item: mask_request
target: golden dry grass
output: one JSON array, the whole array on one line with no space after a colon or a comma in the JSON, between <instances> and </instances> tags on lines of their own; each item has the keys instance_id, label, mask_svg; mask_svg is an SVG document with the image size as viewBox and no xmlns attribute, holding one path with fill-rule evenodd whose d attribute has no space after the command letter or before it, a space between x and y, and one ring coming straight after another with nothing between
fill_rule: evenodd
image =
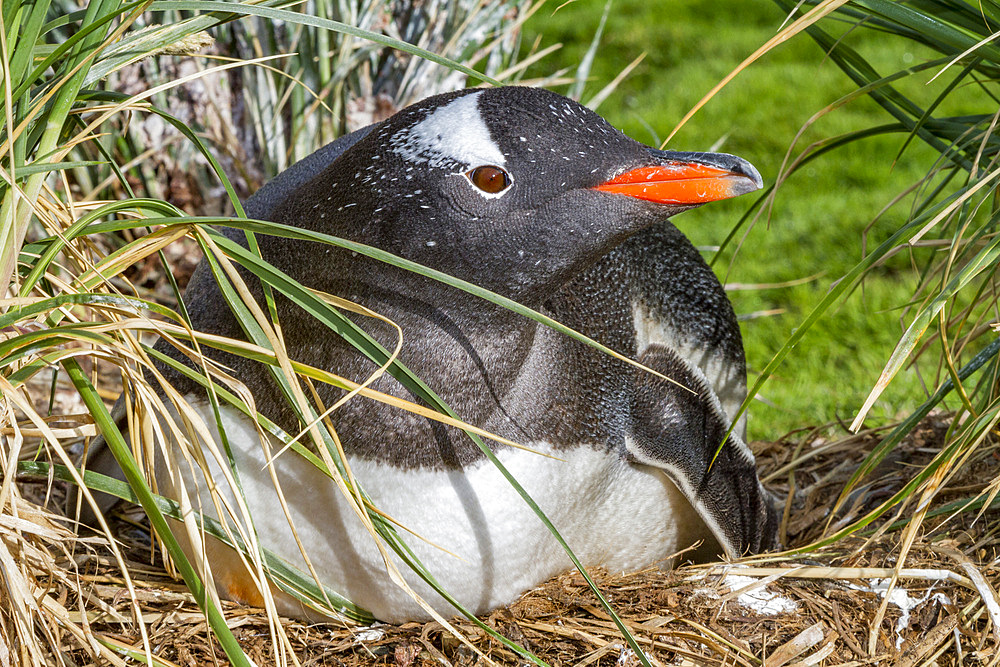
<instances>
[{"instance_id":1,"label":"golden dry grass","mask_svg":"<svg viewBox=\"0 0 1000 667\"><path fill-rule=\"evenodd\" d=\"M655 665L851 665L998 664L1000 601L997 597L996 511L935 515L948 504L1000 489L995 422L946 438L949 418L932 415L839 502L851 477L885 432L834 437L827 428L756 446L762 475L769 487L788 499L780 532L785 545L800 552L739 563L633 573L595 573L600 586ZM225 662L224 654L188 589L167 571L140 515L133 511L118 514L113 529L116 548L104 538L78 536L63 517L65 489L55 482L14 478L17 461L57 458L78 449L96 430L75 389L59 379L50 393L48 366L74 354L107 402L114 399L137 346L129 339L113 352L54 336L52 346L60 352L42 363L29 345L9 366L36 361L39 371L27 387L4 389L0 458L0 665L125 664L133 658L159 664L199 665ZM256 664L524 664L523 660L466 620L454 624L471 643L463 644L440 623L362 628L335 624L307 625L282 619L280 634L264 611L225 604L226 617L242 648ZM550 664L631 665L638 662L580 574L570 572L547 583L485 619L488 625ZM127 293L155 294L160 303L172 298L151 248L138 244L112 265L113 285ZM803 549L855 521L901 490L950 444L967 439L908 500L871 525L875 535L856 535L821 548ZM37 203L46 233L60 234L85 211L103 202L74 203L69 180L58 190L38 185L26 199ZM45 273L55 295L108 258L109 250L79 238L63 258L68 270L53 268ZM110 330L122 322L95 307L53 306L54 320L24 319L0 333L0 342L48 325L93 319ZM115 108L144 110L145 94ZM918 517L904 529L885 530L891 522ZM110 115L110 106L92 109Z\"/></svg>"},{"instance_id":2,"label":"golden dry grass","mask_svg":"<svg viewBox=\"0 0 1000 667\"><path fill-rule=\"evenodd\" d=\"M904 562L899 560L900 531L888 531L874 537L854 536L813 552L722 564L623 574L595 572L599 584L655 665L997 665L1000 570L997 566L996 511L965 512L940 525L945 516L927 517ZM38 633L49 653L33 657L38 664L74 664L93 661L123 664L114 657L125 650L141 654L143 633L160 664L199 665L226 661L184 584L167 574L138 511L118 512L114 528L123 548L135 592L134 599L102 540L76 538L45 505L57 507L62 494L60 486L32 480L21 485L15 513L3 513L0 525L6 586L0 588L4 650L0 652L0 665L32 662L19 655L21 632ZM915 469L940 450L948 421L941 415L929 417L867 481L827 529L829 510L853 470L880 435L876 431L839 439L806 432L777 443L755 443L762 475L779 494L795 488L781 528L788 547L799 548L874 506L907 482ZM488 616L487 624L552 665L633 665L637 662L579 574L569 571ZM336 624L308 625L284 619L284 630L300 664L362 665L521 664L525 661L464 620L455 624L486 657L479 657L436 623L352 628ZM237 640L257 665L277 662L264 611L225 603L225 611ZM978 449L979 460L938 495L930 511L956 499L975 496L1000 469L995 443ZM885 591L894 575L893 592Z\"/></svg>"}]
</instances>

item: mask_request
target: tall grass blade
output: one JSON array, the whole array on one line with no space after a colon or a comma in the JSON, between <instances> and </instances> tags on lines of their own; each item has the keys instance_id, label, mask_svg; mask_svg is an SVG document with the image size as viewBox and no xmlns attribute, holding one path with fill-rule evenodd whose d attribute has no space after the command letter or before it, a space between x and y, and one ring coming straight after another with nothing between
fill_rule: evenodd
<instances>
[{"instance_id":1,"label":"tall grass blade","mask_svg":"<svg viewBox=\"0 0 1000 667\"><path fill-rule=\"evenodd\" d=\"M195 570L191 565L167 524L165 519L136 465L126 442L90 381L75 360L69 359L64 362L64 367L95 420L100 431L120 464L130 486L146 513L157 535L164 544L196 601L205 613L215 635L232 664L247 667L252 664L237 642L220 611L208 593Z\"/></svg>"}]
</instances>

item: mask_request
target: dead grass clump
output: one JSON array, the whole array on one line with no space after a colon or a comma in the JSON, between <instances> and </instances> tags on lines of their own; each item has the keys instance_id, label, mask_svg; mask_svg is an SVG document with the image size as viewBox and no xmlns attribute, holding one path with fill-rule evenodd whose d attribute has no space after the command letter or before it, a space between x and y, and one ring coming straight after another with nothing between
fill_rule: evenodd
<instances>
[{"instance_id":1,"label":"dead grass clump","mask_svg":"<svg viewBox=\"0 0 1000 667\"><path fill-rule=\"evenodd\" d=\"M888 515L870 527L874 533L856 535L810 552L662 571L651 569L635 573L594 572L599 585L655 665L987 665L1000 659L996 626L998 570L995 531L997 511L934 514L960 498L972 498L996 477L1000 464L994 446L982 446L979 460L941 494L904 562L898 561L900 532L887 529L897 517ZM114 560L98 541L76 538L37 505L21 500L21 519L30 505L30 531L4 514L4 544L18 564L21 584L7 578L7 592L21 586L39 610L30 613L58 614L67 632L48 642L51 660L60 652L75 661L114 660L111 655L125 651L142 653L144 633L154 656L164 664L198 665L225 660L201 613L181 582L168 577L138 511L119 512L116 527L136 593L134 604ZM829 511L856 466L880 435L877 431L835 440L814 432L780 443L756 443L763 476L777 492L790 492L783 528L788 548L799 548L863 513L908 482L911 472L940 450L947 421L935 415L924 422L862 485L841 514L830 518ZM639 664L579 573L569 572L550 581L488 617L487 623L502 635L522 645L548 664L627 665ZM300 664L345 665L470 665L484 661L437 623L353 627L331 624L308 625L286 620L283 628ZM266 613L225 602L226 618L241 646L258 665L276 662ZM525 661L467 621L455 624L487 658L499 664L520 665ZM4 607L4 639L14 637L6 625L20 621L21 607L8 600Z\"/></svg>"}]
</instances>

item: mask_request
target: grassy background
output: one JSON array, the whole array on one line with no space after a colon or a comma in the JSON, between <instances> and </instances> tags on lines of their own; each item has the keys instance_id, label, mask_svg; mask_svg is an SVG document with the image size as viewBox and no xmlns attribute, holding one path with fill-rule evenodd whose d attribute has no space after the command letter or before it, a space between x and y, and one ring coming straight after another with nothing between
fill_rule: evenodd
<instances>
[{"instance_id":1,"label":"grassy background","mask_svg":"<svg viewBox=\"0 0 1000 667\"><path fill-rule=\"evenodd\" d=\"M897 164L892 162L905 140L904 134L859 141L814 162L788 180L780 189L769 219L761 217L737 254L727 250L714 262L718 275L727 284L753 285L779 283L820 275L808 283L790 287L731 290L730 295L741 318L752 380L834 282L862 258L865 230L884 205L926 174L936 153L914 141ZM785 16L772 2L723 0L708 6L693 0L651 3L640 0L615 0L584 98L600 89L643 51L647 57L598 110L613 124L640 141L658 146L681 118L714 85L777 31ZM792 429L836 420L851 421L871 388L902 331L900 307L913 297L917 280L908 254L902 252L885 266L875 270L845 304L828 315L803 340L763 389L751 412L751 438L775 438ZM671 149L731 151L752 161L772 184L795 134L814 113L856 88L804 33L773 51L737 77L671 140ZM545 8L527 27L524 44L562 42L565 46L553 56L558 67L572 67L582 58L599 23L604 3L576 2L555 11ZM674 221L710 258L752 200L745 198L686 213ZM857 100L825 117L805 134L799 145L891 120L868 99ZM854 29L847 37L883 75L922 60L927 54L902 49L901 39L890 44L876 32ZM915 368L899 374L872 412L871 424L903 415L921 401L925 391ZM869 249L883 240L905 219L911 200L907 198L867 231ZM754 315L776 309L782 314Z\"/></svg>"}]
</instances>

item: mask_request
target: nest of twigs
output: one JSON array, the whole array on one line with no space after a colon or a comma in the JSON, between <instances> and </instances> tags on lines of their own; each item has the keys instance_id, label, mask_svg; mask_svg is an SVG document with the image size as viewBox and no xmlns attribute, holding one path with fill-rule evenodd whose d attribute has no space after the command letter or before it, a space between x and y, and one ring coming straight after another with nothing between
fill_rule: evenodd
<instances>
[{"instance_id":1,"label":"nest of twigs","mask_svg":"<svg viewBox=\"0 0 1000 667\"><path fill-rule=\"evenodd\" d=\"M903 562L899 561L901 532L890 526L902 517L888 514L870 527L874 534L859 534L807 553L732 563L626 573L594 572L599 585L654 665L846 665L997 664L999 606L995 591L1000 576L996 564L995 512L935 515L932 507ZM151 546L147 528L134 512L118 513L117 533L131 578L131 590L102 540L81 540L38 506L59 499L47 484L34 483L21 489L36 502L19 499L20 517L3 514L3 565L9 566L2 610L5 647L0 647L0 665L35 662L73 664L105 661L121 664L123 655L141 656L147 644L160 664L197 665L226 660L193 599L180 581L169 577ZM786 547L800 548L871 509L902 486L940 447L947 421L934 416L925 421L832 517L832 506L855 468L879 432L831 440L811 432L774 443L755 443L762 477L771 489L789 497L782 527ZM333 624L310 625L284 619L282 629L300 664L411 665L524 664L524 660L468 621L457 621L464 643L436 623L355 627ZM525 594L519 601L488 616L487 624L549 664L632 665L639 661L578 573L568 572ZM224 603L225 612L236 637L257 665L293 659L277 650L265 611ZM996 476L1000 463L992 446L982 446L978 460L936 497L935 508L977 494ZM37 614L56 622L35 625L46 639L29 648L18 642Z\"/></svg>"}]
</instances>

